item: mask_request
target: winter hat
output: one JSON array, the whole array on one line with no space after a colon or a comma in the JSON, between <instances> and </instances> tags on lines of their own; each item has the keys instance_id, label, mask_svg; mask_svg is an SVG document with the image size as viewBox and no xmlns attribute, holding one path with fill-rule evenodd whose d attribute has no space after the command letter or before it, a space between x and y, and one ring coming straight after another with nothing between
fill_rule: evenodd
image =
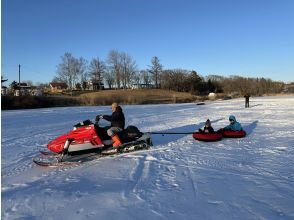
<instances>
[{"instance_id":1,"label":"winter hat","mask_svg":"<svg viewBox=\"0 0 294 220\"><path fill-rule=\"evenodd\" d=\"M210 126L211 124L210 120L208 118L207 121L206 120L205 125Z\"/></svg>"}]
</instances>

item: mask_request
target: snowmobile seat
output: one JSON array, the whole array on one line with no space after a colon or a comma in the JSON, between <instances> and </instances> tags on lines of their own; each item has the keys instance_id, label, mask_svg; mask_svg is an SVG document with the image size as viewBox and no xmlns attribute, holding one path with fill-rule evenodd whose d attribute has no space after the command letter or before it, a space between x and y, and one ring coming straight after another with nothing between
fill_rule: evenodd
<instances>
[{"instance_id":1,"label":"snowmobile seat","mask_svg":"<svg viewBox=\"0 0 294 220\"><path fill-rule=\"evenodd\" d=\"M127 142L129 142L135 140L143 135L143 133L139 131L139 129L135 126L130 125L130 126L127 127L123 132L119 132L118 134L120 138L121 138L124 143Z\"/></svg>"}]
</instances>

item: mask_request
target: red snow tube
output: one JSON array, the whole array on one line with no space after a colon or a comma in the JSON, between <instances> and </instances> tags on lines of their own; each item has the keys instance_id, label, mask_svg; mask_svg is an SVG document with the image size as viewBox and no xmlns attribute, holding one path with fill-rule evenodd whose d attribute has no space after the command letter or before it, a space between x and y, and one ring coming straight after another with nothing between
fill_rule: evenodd
<instances>
[{"instance_id":1,"label":"red snow tube","mask_svg":"<svg viewBox=\"0 0 294 220\"><path fill-rule=\"evenodd\" d=\"M230 138L241 138L246 136L246 132L243 130L239 131L227 130L223 130L222 133L223 137Z\"/></svg>"},{"instance_id":2,"label":"red snow tube","mask_svg":"<svg viewBox=\"0 0 294 220\"><path fill-rule=\"evenodd\" d=\"M218 141L222 139L222 134L220 133L206 133L200 132L197 132L193 133L193 138L199 141L204 141L209 142Z\"/></svg>"}]
</instances>

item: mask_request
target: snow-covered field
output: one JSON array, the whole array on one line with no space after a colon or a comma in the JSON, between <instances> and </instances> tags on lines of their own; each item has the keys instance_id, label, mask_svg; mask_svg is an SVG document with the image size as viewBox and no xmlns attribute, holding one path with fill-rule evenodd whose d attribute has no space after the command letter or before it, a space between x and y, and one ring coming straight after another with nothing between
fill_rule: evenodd
<instances>
[{"instance_id":1,"label":"snow-covered field","mask_svg":"<svg viewBox=\"0 0 294 220\"><path fill-rule=\"evenodd\" d=\"M294 97L278 97L252 98L250 109L244 109L244 99L211 102L204 105L186 104L123 106L127 124L136 125L143 131L190 132L202 127L206 119L209 117L215 130L228 124L228 116L233 113L249 135L242 139L224 139L218 142L210 143L199 142L193 139L191 135L152 135L154 146L149 150L91 161L75 167L49 168L39 167L32 163L32 157L38 154L38 148L45 146L48 141L71 129L73 124L85 119L93 119L98 114L107 114L111 112L110 107L82 107L8 111L2 111L1 167L2 175L2 200L1 215L2 219L71 219L135 219L250 219L294 219Z\"/></svg>"}]
</instances>

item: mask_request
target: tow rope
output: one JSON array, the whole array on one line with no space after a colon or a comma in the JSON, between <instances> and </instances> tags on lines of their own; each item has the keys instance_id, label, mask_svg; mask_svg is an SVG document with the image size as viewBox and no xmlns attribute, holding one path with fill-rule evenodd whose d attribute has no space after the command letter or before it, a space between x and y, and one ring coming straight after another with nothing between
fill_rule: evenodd
<instances>
[{"instance_id":1,"label":"tow rope","mask_svg":"<svg viewBox=\"0 0 294 220\"><path fill-rule=\"evenodd\" d=\"M193 134L196 132L147 132L145 133L154 134L163 134L161 135L170 134Z\"/></svg>"}]
</instances>

